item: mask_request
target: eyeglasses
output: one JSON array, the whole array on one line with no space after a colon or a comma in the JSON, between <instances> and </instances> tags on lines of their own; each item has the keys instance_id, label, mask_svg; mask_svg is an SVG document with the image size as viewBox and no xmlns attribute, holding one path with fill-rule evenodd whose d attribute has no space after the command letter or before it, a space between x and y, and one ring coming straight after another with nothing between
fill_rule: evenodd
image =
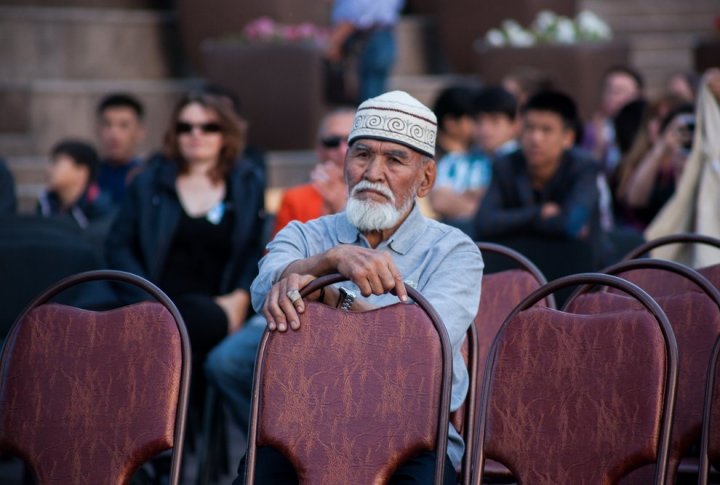
<instances>
[{"instance_id":1,"label":"eyeglasses","mask_svg":"<svg viewBox=\"0 0 720 485\"><path fill-rule=\"evenodd\" d=\"M322 146L329 149L334 148L338 148L343 141L347 143L347 136L331 135L320 138L320 142Z\"/></svg>"},{"instance_id":2,"label":"eyeglasses","mask_svg":"<svg viewBox=\"0 0 720 485\"><path fill-rule=\"evenodd\" d=\"M194 129L198 129L205 134L218 133L222 132L222 126L218 123L212 122L195 124L191 123L183 122L178 122L176 125L176 132L179 134L187 134L191 133Z\"/></svg>"}]
</instances>

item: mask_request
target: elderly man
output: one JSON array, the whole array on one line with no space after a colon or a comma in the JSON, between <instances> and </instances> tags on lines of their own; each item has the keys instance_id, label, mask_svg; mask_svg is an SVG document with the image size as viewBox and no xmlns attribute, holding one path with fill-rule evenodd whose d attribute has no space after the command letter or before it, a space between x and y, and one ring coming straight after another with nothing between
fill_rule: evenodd
<instances>
[{"instance_id":1,"label":"elderly man","mask_svg":"<svg viewBox=\"0 0 720 485\"><path fill-rule=\"evenodd\" d=\"M305 301L299 298L298 290L317 276L339 272L352 282L328 288L311 296L329 305L348 311L361 311L394 303L398 299L388 293L393 289L400 300L407 301L406 285L412 285L432 303L447 328L453 349L453 373L451 410L457 410L465 398L468 386L468 375L460 353L461 344L478 308L483 260L474 242L457 229L426 218L420 212L415 198L427 196L436 176L435 152L436 118L432 111L406 93L395 91L367 100L358 109L350 136L344 170L349 192L345 212L319 218L304 224L293 222L280 232L268 246L268 252L261 262L259 274L251 288L253 306L264 315L271 331L285 332L299 330L299 314L305 310ZM258 454L257 483L296 483L292 466L270 448L261 448ZM397 470L390 483L432 483L435 455L428 453L413 458ZM463 452L463 441L451 426L445 473L446 483L453 483Z\"/></svg>"}]
</instances>

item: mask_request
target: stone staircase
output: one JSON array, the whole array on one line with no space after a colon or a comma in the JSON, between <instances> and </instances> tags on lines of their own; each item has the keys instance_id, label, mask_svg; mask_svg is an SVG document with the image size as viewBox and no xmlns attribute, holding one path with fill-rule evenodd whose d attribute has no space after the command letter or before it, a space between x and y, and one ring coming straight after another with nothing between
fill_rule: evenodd
<instances>
[{"instance_id":1,"label":"stone staircase","mask_svg":"<svg viewBox=\"0 0 720 485\"><path fill-rule=\"evenodd\" d=\"M660 93L669 76L676 71L693 71L692 49L697 41L703 37L713 35L715 18L720 17L720 2L713 0L582 0L582 8L595 12L608 22L617 37L626 39L631 45L631 63L645 76L648 95L652 97Z\"/></svg>"},{"instance_id":2,"label":"stone staircase","mask_svg":"<svg viewBox=\"0 0 720 485\"><path fill-rule=\"evenodd\" d=\"M93 0L51 1L37 7L38 2L5 0L0 7L0 110L13 116L0 116L0 155L6 159L17 181L21 212L31 211L44 184L48 150L61 138L74 137L94 141L95 107L102 96L113 91L129 92L139 97L146 106L147 136L140 150L146 155L159 147L172 107L181 94L201 82L199 78L188 76L181 53L175 12L144 7L142 0L115 0L103 2ZM391 88L407 90L426 103L432 103L439 89L457 78L451 75L429 75L442 69L442 60L432 45L432 23L427 17L409 16L402 20L397 30L399 49L398 61L390 83ZM312 151L278 152L268 148L269 187L283 187L303 182L313 161Z\"/></svg>"},{"instance_id":3,"label":"stone staircase","mask_svg":"<svg viewBox=\"0 0 720 485\"><path fill-rule=\"evenodd\" d=\"M181 94L198 81L182 76L173 12L137 8L140 2L115 0L113 8L64 7L58 6L0 6L0 110L12 116L3 116L0 122L0 155L6 158L16 178L21 212L32 210L36 198L44 183L47 154L54 143L66 136L93 141L94 137L95 107L104 94L115 91L129 92L138 96L146 106L148 135L141 149L146 153L158 147L173 105Z\"/></svg>"}]
</instances>

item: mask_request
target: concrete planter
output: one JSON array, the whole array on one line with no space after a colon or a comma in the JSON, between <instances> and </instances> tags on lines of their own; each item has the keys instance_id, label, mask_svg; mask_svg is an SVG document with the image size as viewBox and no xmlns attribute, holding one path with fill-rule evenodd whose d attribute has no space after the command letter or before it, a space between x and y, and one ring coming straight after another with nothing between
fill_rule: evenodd
<instances>
[{"instance_id":1,"label":"concrete planter","mask_svg":"<svg viewBox=\"0 0 720 485\"><path fill-rule=\"evenodd\" d=\"M294 24L305 22L310 22L320 25L329 25L331 3L316 0L177 0L178 23L184 49L194 69L201 70L203 64L200 45L206 40L240 33L245 25L256 18L267 16L278 22Z\"/></svg>"},{"instance_id":2,"label":"concrete planter","mask_svg":"<svg viewBox=\"0 0 720 485\"><path fill-rule=\"evenodd\" d=\"M231 41L205 41L202 46L203 68L207 78L232 90L240 97L243 112L250 123L249 142L269 150L292 150L313 148L317 125L324 112L324 72L322 68L322 52L313 46L301 44L250 44Z\"/></svg>"},{"instance_id":3,"label":"concrete planter","mask_svg":"<svg viewBox=\"0 0 720 485\"><path fill-rule=\"evenodd\" d=\"M572 96L576 102L583 118L587 119L596 108L599 101L603 74L609 67L629 64L629 47L625 42L592 43L541 45L529 47L486 47L476 53L476 61L477 71L486 83L498 83L512 68L520 66L530 67L544 72L549 75L558 89Z\"/></svg>"},{"instance_id":4,"label":"concrete planter","mask_svg":"<svg viewBox=\"0 0 720 485\"><path fill-rule=\"evenodd\" d=\"M699 40L693 50L694 66L696 72L701 73L712 67L720 67L720 36L709 38Z\"/></svg>"},{"instance_id":5,"label":"concrete planter","mask_svg":"<svg viewBox=\"0 0 720 485\"><path fill-rule=\"evenodd\" d=\"M468 73L473 72L474 62L473 43L478 37L483 37L489 29L498 27L504 19L514 19L524 26L529 25L541 10L549 10L561 15L574 17L578 9L576 0L521 0L503 1L453 0L445 0L441 2L433 2L442 50L446 53L451 70L455 72ZM430 3L426 0L414 0L419 10L427 12Z\"/></svg>"}]
</instances>

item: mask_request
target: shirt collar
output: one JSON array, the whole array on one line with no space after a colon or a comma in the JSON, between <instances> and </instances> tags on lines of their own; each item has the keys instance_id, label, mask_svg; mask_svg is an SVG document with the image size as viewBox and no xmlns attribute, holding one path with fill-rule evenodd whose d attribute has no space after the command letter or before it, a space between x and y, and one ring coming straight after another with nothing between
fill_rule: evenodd
<instances>
[{"instance_id":1,"label":"shirt collar","mask_svg":"<svg viewBox=\"0 0 720 485\"><path fill-rule=\"evenodd\" d=\"M417 240L421 235L427 223L425 218L420 211L419 205L416 200L412 209L406 219L389 239L381 243L379 247L386 245L399 254L406 254L415 244ZM350 244L354 244L360 239L365 239L356 227L351 224L344 212L337 219L336 226L339 243Z\"/></svg>"}]
</instances>

